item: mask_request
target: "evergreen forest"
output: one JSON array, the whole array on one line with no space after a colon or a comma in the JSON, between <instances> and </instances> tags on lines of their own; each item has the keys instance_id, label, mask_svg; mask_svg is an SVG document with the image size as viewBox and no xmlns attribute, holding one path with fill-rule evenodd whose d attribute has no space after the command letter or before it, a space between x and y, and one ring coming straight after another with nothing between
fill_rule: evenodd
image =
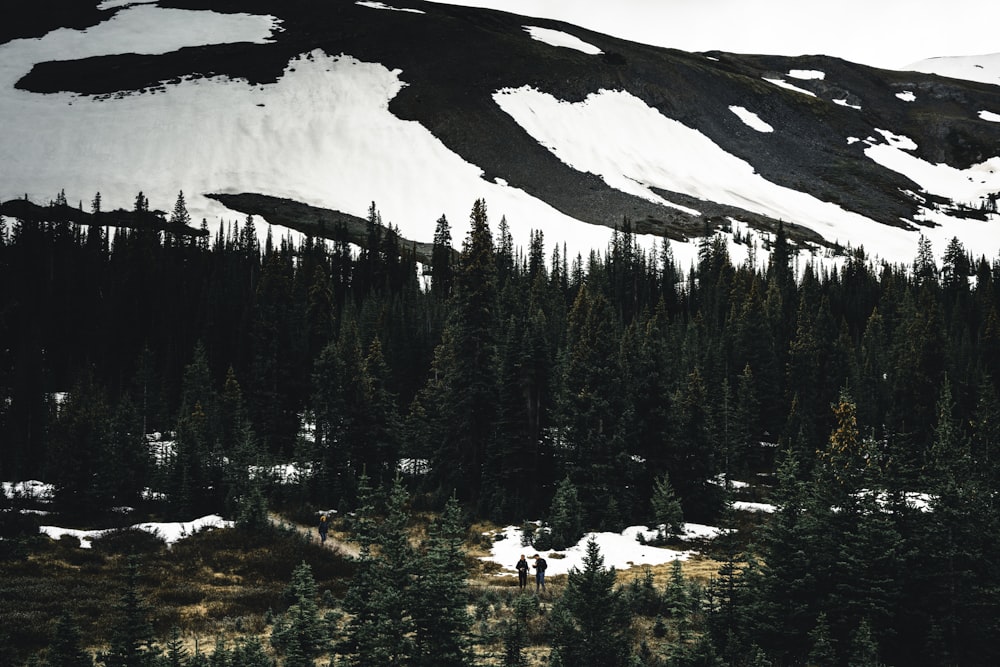
<instances>
[{"instance_id":1,"label":"evergreen forest","mask_svg":"<svg viewBox=\"0 0 1000 667\"><path fill-rule=\"evenodd\" d=\"M768 250L766 261L732 262L728 236L706 230L693 266L680 266L667 242L644 248L625 218L605 249L570 258L559 241L533 232L528 249L515 246L505 219L491 221L485 200L472 203L466 238L454 240L448 219L437 220L431 257L419 256L371 204L362 245L335 229L325 238L262 235L251 217L192 235L182 193L164 230L0 219L0 480L41 479L55 486L52 508L66 524L98 526L123 506L183 520L215 512L236 521L242 531L264 530L269 510L288 508L303 516L325 507L349 519L362 553L335 573L314 554L291 572L267 641L253 635L217 649L212 665L268 664L449 665L992 665L1000 663L1000 522L996 510L1000 462L1000 260L954 241L937 250L921 235L908 266L877 262L857 247L836 263L802 260L780 226L767 238L741 238ZM661 525L668 544L683 521L734 528L711 547L720 567L705 585L686 581L679 571L662 587L605 566L596 544L589 544L584 569L568 576L549 605L509 593L502 619L487 632L489 609L453 571L473 567L461 544L474 522L504 525L543 519L531 549L574 544L588 531L619 531L632 524ZM108 632L99 665L209 664L209 657L190 655L175 635L147 627L136 585L143 566L134 554L121 562L121 622L140 634ZM46 619L57 631L37 664L93 664L71 614ZM31 561L31 518L4 511L2 562ZM730 504L737 479L776 508L748 526ZM406 525L420 512L434 515L419 546L406 539ZM22 665L35 653L8 648L0 658ZM489 632L498 649L492 657L482 647ZM641 626L660 643L637 640ZM0 589L3 608L18 603ZM140 192L135 211L149 209Z\"/></svg>"}]
</instances>

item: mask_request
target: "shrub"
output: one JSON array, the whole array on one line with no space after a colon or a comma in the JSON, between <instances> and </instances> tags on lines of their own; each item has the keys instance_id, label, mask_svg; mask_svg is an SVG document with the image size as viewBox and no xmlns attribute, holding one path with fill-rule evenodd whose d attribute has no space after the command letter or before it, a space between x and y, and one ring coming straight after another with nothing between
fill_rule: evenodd
<instances>
[{"instance_id":1,"label":"shrub","mask_svg":"<svg viewBox=\"0 0 1000 667\"><path fill-rule=\"evenodd\" d=\"M167 545L164 539L158 532L152 532L133 527L106 531L92 540L93 549L100 552L123 555L132 554L150 554L157 553Z\"/></svg>"}]
</instances>

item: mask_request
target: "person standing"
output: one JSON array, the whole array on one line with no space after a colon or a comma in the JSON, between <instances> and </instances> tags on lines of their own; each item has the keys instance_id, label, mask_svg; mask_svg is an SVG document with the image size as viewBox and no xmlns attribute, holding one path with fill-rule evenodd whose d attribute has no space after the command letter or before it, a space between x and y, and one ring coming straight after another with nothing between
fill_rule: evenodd
<instances>
[{"instance_id":1,"label":"person standing","mask_svg":"<svg viewBox=\"0 0 1000 667\"><path fill-rule=\"evenodd\" d=\"M519 589L523 591L527 584L527 577L529 566L523 553L516 565L516 569L518 573L519 585Z\"/></svg>"},{"instance_id":2,"label":"person standing","mask_svg":"<svg viewBox=\"0 0 1000 667\"><path fill-rule=\"evenodd\" d=\"M318 531L320 536L321 544L325 543L329 527L329 523L327 515L325 513L321 515L319 522Z\"/></svg>"},{"instance_id":3,"label":"person standing","mask_svg":"<svg viewBox=\"0 0 1000 667\"><path fill-rule=\"evenodd\" d=\"M534 562L533 566L536 572L536 594L541 588L542 592L546 590L545 583L545 573L547 566L546 560L537 554L533 556L535 562Z\"/></svg>"}]
</instances>

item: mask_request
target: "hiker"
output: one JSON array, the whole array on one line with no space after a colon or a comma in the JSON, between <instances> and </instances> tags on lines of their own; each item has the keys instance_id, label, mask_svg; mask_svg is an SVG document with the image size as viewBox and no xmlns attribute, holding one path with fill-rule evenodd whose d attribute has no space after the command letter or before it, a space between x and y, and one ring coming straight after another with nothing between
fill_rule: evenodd
<instances>
[{"instance_id":1,"label":"hiker","mask_svg":"<svg viewBox=\"0 0 1000 667\"><path fill-rule=\"evenodd\" d=\"M541 588L542 592L546 590L545 583L545 571L547 567L547 564L544 558L537 554L533 556L535 562L533 565L536 571L536 594Z\"/></svg>"},{"instance_id":2,"label":"hiker","mask_svg":"<svg viewBox=\"0 0 1000 667\"><path fill-rule=\"evenodd\" d=\"M321 543L325 543L327 536L329 525L328 518L326 514L322 514L319 521L318 530L320 537Z\"/></svg>"},{"instance_id":3,"label":"hiker","mask_svg":"<svg viewBox=\"0 0 1000 667\"><path fill-rule=\"evenodd\" d=\"M527 581L527 576L529 567L525 556L522 554L516 565L516 569L518 573L519 587L522 591L526 587Z\"/></svg>"}]
</instances>

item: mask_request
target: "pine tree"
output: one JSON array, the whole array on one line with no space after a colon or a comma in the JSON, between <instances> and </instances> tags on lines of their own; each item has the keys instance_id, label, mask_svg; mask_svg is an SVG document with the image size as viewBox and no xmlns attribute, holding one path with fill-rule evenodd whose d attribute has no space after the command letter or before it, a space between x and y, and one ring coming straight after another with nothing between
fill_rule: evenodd
<instances>
[{"instance_id":1,"label":"pine tree","mask_svg":"<svg viewBox=\"0 0 1000 667\"><path fill-rule=\"evenodd\" d=\"M93 659L81 647L81 635L78 627L68 611L64 609L59 618L55 633L45 663L46 667L93 667Z\"/></svg>"},{"instance_id":2,"label":"pine tree","mask_svg":"<svg viewBox=\"0 0 1000 667\"><path fill-rule=\"evenodd\" d=\"M582 521L582 507L577 490L567 476L558 485L549 511L547 524L549 541L549 546L542 544L534 545L539 549L547 549L564 550L576 544L583 535L585 527Z\"/></svg>"},{"instance_id":3,"label":"pine tree","mask_svg":"<svg viewBox=\"0 0 1000 667\"><path fill-rule=\"evenodd\" d=\"M812 646L808 656L808 664L817 667L834 667L838 664L837 655L825 613L820 613L815 626L809 635Z\"/></svg>"},{"instance_id":4,"label":"pine tree","mask_svg":"<svg viewBox=\"0 0 1000 667\"><path fill-rule=\"evenodd\" d=\"M463 565L464 553L462 546L464 531L460 521L460 508L454 495L446 505L441 516L430 528L426 551L416 562L416 576L408 596L412 612L414 631L414 651L412 664L430 667L472 665L472 655L469 637L471 619L465 608L468 600L466 577Z\"/></svg>"},{"instance_id":5,"label":"pine tree","mask_svg":"<svg viewBox=\"0 0 1000 667\"><path fill-rule=\"evenodd\" d=\"M629 655L628 631L632 620L624 606L621 591L615 588L615 568L604 568L604 559L596 542L592 538L587 544L582 571L574 568L569 573L565 591L551 614L553 655L558 656L560 664L584 667L614 667L628 665Z\"/></svg>"},{"instance_id":6,"label":"pine tree","mask_svg":"<svg viewBox=\"0 0 1000 667\"><path fill-rule=\"evenodd\" d=\"M232 667L276 667L275 661L266 654L259 638L252 636L237 641L232 651L232 659L231 663Z\"/></svg>"},{"instance_id":7,"label":"pine tree","mask_svg":"<svg viewBox=\"0 0 1000 667\"><path fill-rule=\"evenodd\" d=\"M103 466L108 460L108 448L111 437L111 413L103 392L89 374L86 378L74 385L61 406L52 429L47 476L55 486L55 499L60 508L72 515L87 516L110 505L114 480L110 479Z\"/></svg>"},{"instance_id":8,"label":"pine tree","mask_svg":"<svg viewBox=\"0 0 1000 667\"><path fill-rule=\"evenodd\" d=\"M150 610L139 590L139 572L137 559L133 556L128 558L125 573L124 590L115 610L115 622L109 650L99 656L99 662L107 667L149 667L160 653L153 643L153 632L150 620Z\"/></svg>"},{"instance_id":9,"label":"pine tree","mask_svg":"<svg viewBox=\"0 0 1000 667\"><path fill-rule=\"evenodd\" d=\"M275 622L271 637L271 645L285 656L284 665L288 667L311 667L315 665L316 658L327 651L329 646L328 629L319 614L318 603L318 591L309 565L303 561L293 572L286 596L292 600L292 604Z\"/></svg>"},{"instance_id":10,"label":"pine tree","mask_svg":"<svg viewBox=\"0 0 1000 667\"><path fill-rule=\"evenodd\" d=\"M177 626L172 626L169 638L165 645L165 652L160 661L158 667L183 667L187 664L188 658L188 653L184 645L180 630Z\"/></svg>"},{"instance_id":11,"label":"pine tree","mask_svg":"<svg viewBox=\"0 0 1000 667\"><path fill-rule=\"evenodd\" d=\"M618 337L609 303L602 293L593 294L586 285L579 290L569 318L566 343L561 360L560 387L558 398L558 433L567 471L578 491L585 510L584 521L590 525L617 524L621 517L609 515L614 497L625 492L629 485L626 476L629 469L623 438L622 421L626 408L619 355L607 351L619 349Z\"/></svg>"},{"instance_id":12,"label":"pine tree","mask_svg":"<svg viewBox=\"0 0 1000 667\"><path fill-rule=\"evenodd\" d=\"M431 454L431 469L442 489L455 489L463 500L478 502L483 478L483 466L492 437L496 414L497 282L493 243L484 200L476 200L470 218L470 230L464 242L458 270L456 274L452 307L439 345L435 352L431 376L421 405L441 427L440 437Z\"/></svg>"},{"instance_id":13,"label":"pine tree","mask_svg":"<svg viewBox=\"0 0 1000 667\"><path fill-rule=\"evenodd\" d=\"M396 479L390 492L384 520L376 522L374 500L364 476L359 488L358 524L356 528L361 551L357 570L344 601L344 608L350 617L338 650L345 658L348 665L395 665L408 663L414 654L413 641L414 623L408 598L413 578L415 557L406 532L408 496L400 480Z\"/></svg>"},{"instance_id":14,"label":"pine tree","mask_svg":"<svg viewBox=\"0 0 1000 667\"><path fill-rule=\"evenodd\" d=\"M654 522L657 526L661 539L667 536L679 536L683 529L683 512L681 504L670 483L669 474L665 473L655 480L651 501L653 512Z\"/></svg>"},{"instance_id":15,"label":"pine tree","mask_svg":"<svg viewBox=\"0 0 1000 667\"><path fill-rule=\"evenodd\" d=\"M432 290L434 295L443 300L451 296L454 282L454 278L452 238L449 223L443 214L437 221L433 239L431 266Z\"/></svg>"}]
</instances>

